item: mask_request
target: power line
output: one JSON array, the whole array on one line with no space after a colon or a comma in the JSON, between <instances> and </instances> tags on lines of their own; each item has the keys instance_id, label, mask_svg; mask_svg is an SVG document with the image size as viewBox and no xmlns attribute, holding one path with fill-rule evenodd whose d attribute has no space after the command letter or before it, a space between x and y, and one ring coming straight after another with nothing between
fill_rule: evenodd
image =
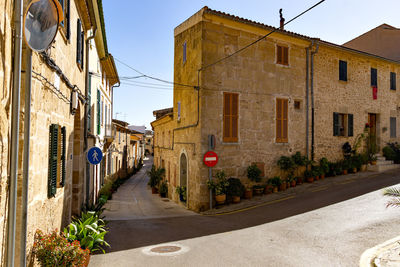
<instances>
[{"instance_id":1,"label":"power line","mask_svg":"<svg viewBox=\"0 0 400 267\"><path fill-rule=\"evenodd\" d=\"M278 28L275 28L274 30L263 36L255 41L236 51L231 54L216 61L199 69L199 71L201 71L214 65L218 64L218 63L227 59L237 54L251 46L266 38L267 37L278 30ZM296 19L306 13L320 4L326 0L321 0L316 4L304 11L290 20L283 24L284 26L288 24Z\"/></svg>"}]
</instances>

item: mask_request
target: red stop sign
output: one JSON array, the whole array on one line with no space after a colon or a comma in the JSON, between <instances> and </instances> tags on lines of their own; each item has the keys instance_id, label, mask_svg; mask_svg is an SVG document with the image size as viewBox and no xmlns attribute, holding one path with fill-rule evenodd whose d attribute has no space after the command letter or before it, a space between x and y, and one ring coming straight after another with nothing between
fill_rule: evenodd
<instances>
[{"instance_id":1,"label":"red stop sign","mask_svg":"<svg viewBox=\"0 0 400 267\"><path fill-rule=\"evenodd\" d=\"M204 164L209 167L214 167L218 162L218 157L216 153L212 151L209 151L205 153L203 159Z\"/></svg>"}]
</instances>

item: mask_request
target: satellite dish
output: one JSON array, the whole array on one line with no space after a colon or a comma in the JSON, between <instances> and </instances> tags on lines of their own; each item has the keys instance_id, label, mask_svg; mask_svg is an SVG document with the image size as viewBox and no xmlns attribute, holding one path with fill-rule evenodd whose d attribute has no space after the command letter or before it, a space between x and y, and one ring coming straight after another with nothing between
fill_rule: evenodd
<instances>
[{"instance_id":1,"label":"satellite dish","mask_svg":"<svg viewBox=\"0 0 400 267\"><path fill-rule=\"evenodd\" d=\"M27 10L24 17L24 39L27 45L34 51L41 52L45 50L50 46L54 39L57 33L59 23L63 20L62 9L60 5L57 0L33 0L28 6Z\"/></svg>"}]
</instances>

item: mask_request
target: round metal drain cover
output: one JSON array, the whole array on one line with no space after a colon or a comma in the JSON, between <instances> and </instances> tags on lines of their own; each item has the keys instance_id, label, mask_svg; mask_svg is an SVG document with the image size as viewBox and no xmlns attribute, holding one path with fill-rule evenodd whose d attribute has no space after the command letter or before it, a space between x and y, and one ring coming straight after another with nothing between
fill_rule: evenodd
<instances>
[{"instance_id":1,"label":"round metal drain cover","mask_svg":"<svg viewBox=\"0 0 400 267\"><path fill-rule=\"evenodd\" d=\"M174 246L157 246L159 247L155 247L150 250L151 252L160 253L167 253L176 252L182 249L180 248L182 247Z\"/></svg>"},{"instance_id":2,"label":"round metal drain cover","mask_svg":"<svg viewBox=\"0 0 400 267\"><path fill-rule=\"evenodd\" d=\"M141 251L145 254L151 256L173 256L180 255L189 251L189 248L185 246L178 244L174 244L168 243L170 244L161 244L145 248Z\"/></svg>"}]
</instances>

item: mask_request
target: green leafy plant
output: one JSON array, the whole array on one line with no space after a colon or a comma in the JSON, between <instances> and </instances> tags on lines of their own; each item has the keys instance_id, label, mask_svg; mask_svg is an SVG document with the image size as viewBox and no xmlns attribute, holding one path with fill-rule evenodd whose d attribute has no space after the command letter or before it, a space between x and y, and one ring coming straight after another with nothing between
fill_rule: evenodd
<instances>
[{"instance_id":1,"label":"green leafy plant","mask_svg":"<svg viewBox=\"0 0 400 267\"><path fill-rule=\"evenodd\" d=\"M324 157L320 159L320 166L322 173L323 174L327 174L329 171L329 164L328 160Z\"/></svg>"},{"instance_id":2,"label":"green leafy plant","mask_svg":"<svg viewBox=\"0 0 400 267\"><path fill-rule=\"evenodd\" d=\"M150 178L148 184L151 188L157 187L164 176L165 174L165 169L160 167L158 168L154 165L153 164L151 170L147 172Z\"/></svg>"},{"instance_id":3,"label":"green leafy plant","mask_svg":"<svg viewBox=\"0 0 400 267\"><path fill-rule=\"evenodd\" d=\"M293 175L294 170L296 166L294 161L292 157L282 156L281 156L277 163L281 170L285 171L287 176L289 175Z\"/></svg>"},{"instance_id":4,"label":"green leafy plant","mask_svg":"<svg viewBox=\"0 0 400 267\"><path fill-rule=\"evenodd\" d=\"M207 183L208 188L213 191L216 195L221 195L226 194L229 184L226 178L226 175L224 171L222 170L220 171L219 171L215 174L216 180L217 181L212 180L208 180Z\"/></svg>"},{"instance_id":5,"label":"green leafy plant","mask_svg":"<svg viewBox=\"0 0 400 267\"><path fill-rule=\"evenodd\" d=\"M383 195L385 196L392 197L392 199L391 200L387 202L387 207L393 206L394 207L400 207L400 189L395 187L391 187L389 188L385 188L383 191Z\"/></svg>"},{"instance_id":6,"label":"green leafy plant","mask_svg":"<svg viewBox=\"0 0 400 267\"><path fill-rule=\"evenodd\" d=\"M72 222L64 229L64 233L67 238L70 242L77 240L79 241L83 249L88 249L92 252L100 250L105 253L103 246L110 246L104 239L105 234L107 234L105 221L99 218L99 216L96 212L92 211L87 212L82 212L80 218L74 218Z\"/></svg>"},{"instance_id":7,"label":"green leafy plant","mask_svg":"<svg viewBox=\"0 0 400 267\"><path fill-rule=\"evenodd\" d=\"M275 177L268 179L267 183L275 187L279 187L282 183L282 181L280 177L279 176L275 176Z\"/></svg>"},{"instance_id":8,"label":"green leafy plant","mask_svg":"<svg viewBox=\"0 0 400 267\"><path fill-rule=\"evenodd\" d=\"M292 158L292 160L296 166L305 166L307 162L307 158L306 156L302 156L300 152L296 152L291 158Z\"/></svg>"},{"instance_id":9,"label":"green leafy plant","mask_svg":"<svg viewBox=\"0 0 400 267\"><path fill-rule=\"evenodd\" d=\"M395 162L396 164L400 163L400 145L397 143L387 143L387 147L386 145L382 150L383 152L383 156L388 160L391 160Z\"/></svg>"},{"instance_id":10,"label":"green leafy plant","mask_svg":"<svg viewBox=\"0 0 400 267\"><path fill-rule=\"evenodd\" d=\"M245 188L243 184L241 183L240 179L236 178L230 178L226 181L228 181L227 194L229 196L237 196L241 197L243 194L245 190Z\"/></svg>"},{"instance_id":11,"label":"green leafy plant","mask_svg":"<svg viewBox=\"0 0 400 267\"><path fill-rule=\"evenodd\" d=\"M187 196L187 191L186 186L177 186L175 191L180 197L181 201L186 202Z\"/></svg>"},{"instance_id":12,"label":"green leafy plant","mask_svg":"<svg viewBox=\"0 0 400 267\"><path fill-rule=\"evenodd\" d=\"M81 248L79 241L75 240L71 243L61 234L59 234L57 230L54 231L49 234L44 234L41 230L37 230L35 234L34 242L33 247L33 253L36 257L41 266L45 267L50 266L61 266L65 267L80 266L82 267L90 253L90 251L88 248L84 249Z\"/></svg>"},{"instance_id":13,"label":"green leafy plant","mask_svg":"<svg viewBox=\"0 0 400 267\"><path fill-rule=\"evenodd\" d=\"M160 184L159 189L160 194L167 194L168 192L168 185L166 181L162 181Z\"/></svg>"},{"instance_id":14,"label":"green leafy plant","mask_svg":"<svg viewBox=\"0 0 400 267\"><path fill-rule=\"evenodd\" d=\"M309 178L313 177L313 172L310 170L305 170L304 172L304 176L305 178Z\"/></svg>"},{"instance_id":15,"label":"green leafy plant","mask_svg":"<svg viewBox=\"0 0 400 267\"><path fill-rule=\"evenodd\" d=\"M256 182L260 182L261 180L261 176L260 176L262 172L257 166L256 164L251 164L247 169L247 176L251 181Z\"/></svg>"}]
</instances>

